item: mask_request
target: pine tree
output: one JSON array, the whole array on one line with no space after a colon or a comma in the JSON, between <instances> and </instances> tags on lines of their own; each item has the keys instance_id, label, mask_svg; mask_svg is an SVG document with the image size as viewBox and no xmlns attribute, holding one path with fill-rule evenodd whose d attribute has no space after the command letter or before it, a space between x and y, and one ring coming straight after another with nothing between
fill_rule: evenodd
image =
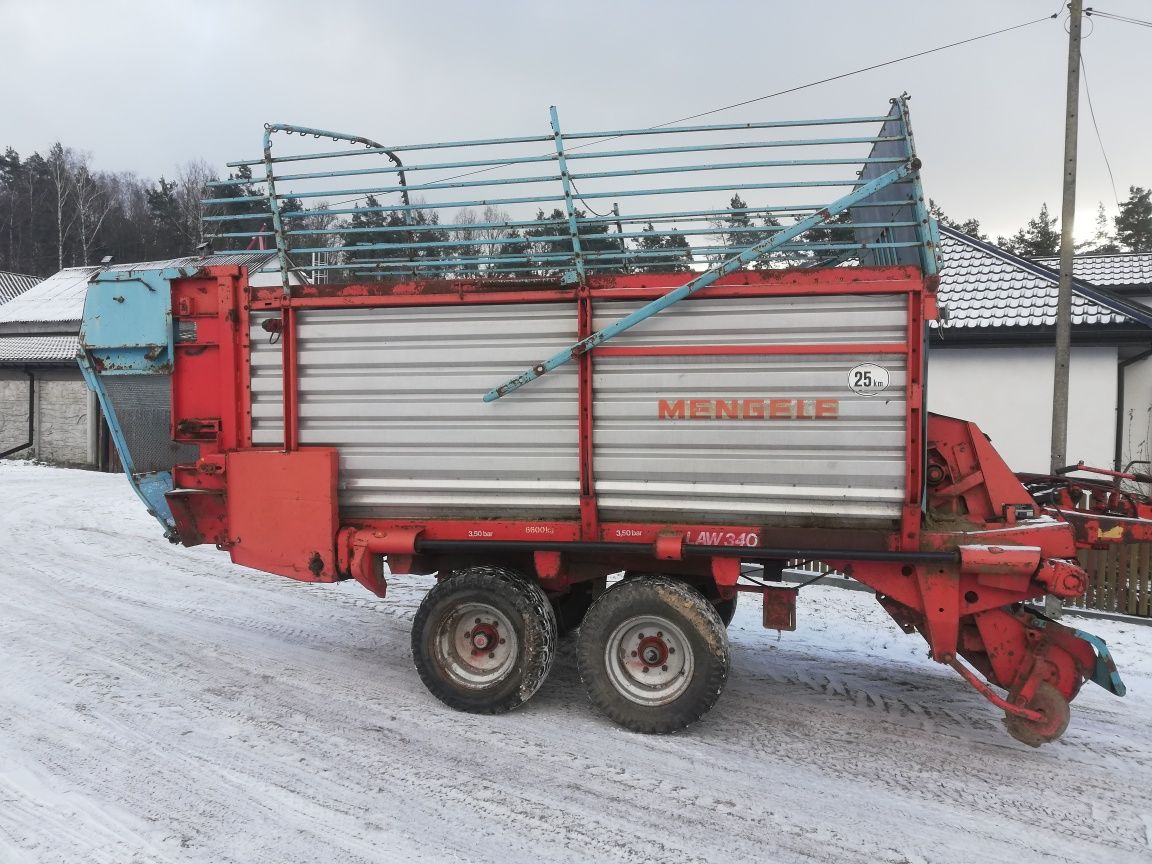
<instances>
[{"instance_id":1,"label":"pine tree","mask_svg":"<svg viewBox=\"0 0 1152 864\"><path fill-rule=\"evenodd\" d=\"M527 242L522 248L518 243L510 249L507 245L503 247L504 254L538 256L564 256L560 258L553 257L537 262L539 275L552 277L564 269L564 258L572 257L573 247L567 213L556 207L548 216L540 208L535 217L540 226L525 229L523 236ZM575 209L582 254L589 255L600 253L620 253L619 240L608 235L608 224L599 222L582 222L588 217L584 210ZM622 268L622 263L619 268L615 265L596 267L599 272L609 269L613 270ZM532 238L560 237L560 239L534 239Z\"/></svg>"},{"instance_id":2,"label":"pine tree","mask_svg":"<svg viewBox=\"0 0 1152 864\"><path fill-rule=\"evenodd\" d=\"M935 201L929 198L929 214L941 224L980 240L987 241L989 237L981 231L981 225L979 219L971 218L961 221L949 217Z\"/></svg>"},{"instance_id":3,"label":"pine tree","mask_svg":"<svg viewBox=\"0 0 1152 864\"><path fill-rule=\"evenodd\" d=\"M1096 254L1105 254L1116 253L1120 251L1115 241L1115 237L1109 232L1109 222L1103 202L1099 202L1095 224L1095 230L1091 239L1075 246L1075 251L1079 253L1080 251Z\"/></svg>"},{"instance_id":4,"label":"pine tree","mask_svg":"<svg viewBox=\"0 0 1152 864\"><path fill-rule=\"evenodd\" d=\"M1152 189L1130 186L1128 199L1121 203L1119 215L1115 218L1116 238L1126 252L1152 252Z\"/></svg>"},{"instance_id":5,"label":"pine tree","mask_svg":"<svg viewBox=\"0 0 1152 864\"><path fill-rule=\"evenodd\" d=\"M637 251L650 254L635 257L633 270L641 273L686 272L690 270L693 257L691 246L683 234L658 234L650 221L642 230L643 235L635 241Z\"/></svg>"},{"instance_id":6,"label":"pine tree","mask_svg":"<svg viewBox=\"0 0 1152 864\"><path fill-rule=\"evenodd\" d=\"M192 251L184 247L185 238L182 228L180 206L176 193L177 185L161 177L153 187L146 192L151 231L150 240L154 250L162 257L172 257Z\"/></svg>"},{"instance_id":7,"label":"pine tree","mask_svg":"<svg viewBox=\"0 0 1152 864\"><path fill-rule=\"evenodd\" d=\"M712 223L717 232L720 246L725 247L714 256L717 262L725 260L733 255L770 237L773 232L757 230L754 216L744 199L737 193L730 199L726 216ZM765 217L766 228L779 225L778 221L770 215Z\"/></svg>"},{"instance_id":8,"label":"pine tree","mask_svg":"<svg viewBox=\"0 0 1152 864\"><path fill-rule=\"evenodd\" d=\"M1030 258L1049 257L1059 254L1060 242L1060 232L1054 229L1059 219L1050 216L1046 203L1044 203L1037 217L1029 221L1027 225L1010 238L998 237L996 244L1022 257Z\"/></svg>"},{"instance_id":9,"label":"pine tree","mask_svg":"<svg viewBox=\"0 0 1152 864\"><path fill-rule=\"evenodd\" d=\"M349 265L349 270L345 275L345 279L353 279L357 274L356 264L365 259L383 258L388 250L370 249L365 247L390 242L388 238L393 233L373 230L387 226L388 218L375 196L367 195L363 208L357 203L351 216L342 227L345 232L340 235L343 250L342 263Z\"/></svg>"}]
</instances>

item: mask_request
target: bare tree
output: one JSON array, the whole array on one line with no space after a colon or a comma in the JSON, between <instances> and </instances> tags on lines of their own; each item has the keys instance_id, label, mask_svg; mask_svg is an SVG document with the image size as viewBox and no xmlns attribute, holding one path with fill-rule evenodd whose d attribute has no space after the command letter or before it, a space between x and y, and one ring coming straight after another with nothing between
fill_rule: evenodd
<instances>
[{"instance_id":1,"label":"bare tree","mask_svg":"<svg viewBox=\"0 0 1152 864\"><path fill-rule=\"evenodd\" d=\"M176 196L180 214L182 233L190 242L194 246L204 242L205 235L203 218L205 209L203 202L208 196L206 184L219 178L213 167L203 160L192 160L179 167L176 176Z\"/></svg>"},{"instance_id":2,"label":"bare tree","mask_svg":"<svg viewBox=\"0 0 1152 864\"><path fill-rule=\"evenodd\" d=\"M76 154L71 180L77 221L79 230L81 265L91 264L92 251L105 220L116 204L115 194L109 187L113 179L104 175L91 175L88 166L88 154Z\"/></svg>"},{"instance_id":3,"label":"bare tree","mask_svg":"<svg viewBox=\"0 0 1152 864\"><path fill-rule=\"evenodd\" d=\"M313 282L320 283L329 281L332 271L328 268L338 263L341 256L339 234L330 231L338 225L338 217L329 212L329 203L321 202L312 208L308 208L308 215L295 218L291 230L305 232L295 236L299 248L326 247L329 251L318 253L310 253L310 274ZM269 245L275 247L274 241Z\"/></svg>"},{"instance_id":4,"label":"bare tree","mask_svg":"<svg viewBox=\"0 0 1152 864\"><path fill-rule=\"evenodd\" d=\"M505 240L516 233L514 229L506 225L511 219L510 213L490 204L485 206L479 221L484 227L475 228L475 235L481 246L481 256L490 259L494 259L500 256L506 245L496 241Z\"/></svg>"},{"instance_id":5,"label":"bare tree","mask_svg":"<svg viewBox=\"0 0 1152 864\"><path fill-rule=\"evenodd\" d=\"M69 148L65 148L59 141L51 146L46 162L55 197L56 226L57 230L57 268L63 269L64 263L65 240L69 235L75 219L75 210L69 220L65 223L65 209L74 191L73 176L73 168L76 154Z\"/></svg>"},{"instance_id":6,"label":"bare tree","mask_svg":"<svg viewBox=\"0 0 1152 864\"><path fill-rule=\"evenodd\" d=\"M472 260L482 255L482 248L479 244L481 229L474 227L478 221L475 211L470 208L465 208L458 211L453 220L454 228L448 233L449 239L462 245L452 247L454 257L461 259L461 263L455 268L455 274L459 277L465 277L476 274L479 270L479 265Z\"/></svg>"}]
</instances>

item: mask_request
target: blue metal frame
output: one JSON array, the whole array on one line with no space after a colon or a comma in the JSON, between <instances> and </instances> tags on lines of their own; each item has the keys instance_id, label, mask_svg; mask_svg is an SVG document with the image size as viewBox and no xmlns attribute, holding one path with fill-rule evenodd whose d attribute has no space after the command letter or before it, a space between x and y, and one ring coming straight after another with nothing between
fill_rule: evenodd
<instances>
[{"instance_id":1,"label":"blue metal frame","mask_svg":"<svg viewBox=\"0 0 1152 864\"><path fill-rule=\"evenodd\" d=\"M126 475L134 491L171 540L175 535L175 522L164 495L174 485L170 471L138 472L116 412L103 381L105 376L150 376L171 374L174 354L174 335L171 306L171 280L192 275L197 268L179 268L102 271L94 276L87 291L77 361L86 384L96 395Z\"/></svg>"},{"instance_id":2,"label":"blue metal frame","mask_svg":"<svg viewBox=\"0 0 1152 864\"><path fill-rule=\"evenodd\" d=\"M121 426L103 383L101 375L96 372L88 349L82 347L76 359L87 387L95 393L125 473L133 490L144 504L148 513L160 523L169 539L175 538L175 522L164 495L174 487L172 473L167 471L141 473L137 472Z\"/></svg>"},{"instance_id":3,"label":"blue metal frame","mask_svg":"<svg viewBox=\"0 0 1152 864\"><path fill-rule=\"evenodd\" d=\"M666 259L668 252L649 253L635 247L649 222L661 233L689 238L688 248L679 251L698 273L701 257L713 266L744 252L740 233L775 232L792 227L776 220L802 220L915 157L906 96L893 99L886 115L577 132L562 131L555 106L550 109L551 134L386 146L366 138L307 127L276 124L265 127L263 158L228 163L234 167L263 165L263 179L216 181L205 220L218 239L248 242L257 237L274 237L286 288L293 253L338 253L339 260L310 267L352 276L520 279L536 277L568 283L583 282L593 274L632 272L649 258ZM854 255L860 263L916 263L927 275L936 271L935 254L919 178L913 171L879 195L857 200L833 244L794 241L772 249L809 256L809 265L840 264ZM353 229L343 223L321 227L301 221L316 216L316 210L283 208L287 199L321 202L330 217L389 215L388 224ZM361 148L272 154L273 133L350 142ZM456 221L467 209L488 207L510 208L506 219ZM527 206L544 211L563 204L566 224L510 211ZM765 200L743 208L717 209L718 198L736 193ZM250 184L264 187L258 196L228 194L228 190ZM818 204L801 200L802 190L828 191ZM710 154L739 150L739 161L718 162ZM836 135L821 130L879 125L878 135L861 128ZM604 199L611 212L599 216L587 202ZM611 142L652 138L651 146L621 146ZM406 172L427 172L429 180L409 185ZM740 215L758 223L746 229L731 225ZM366 243L343 246L339 239L363 235ZM292 171L287 167L303 161L319 170ZM460 151L462 158L442 158L443 150ZM381 198L376 206L363 206L369 195ZM631 201L637 213L621 208L620 201ZM260 221L273 224L272 231L251 224ZM416 154L400 164L398 153Z\"/></svg>"},{"instance_id":4,"label":"blue metal frame","mask_svg":"<svg viewBox=\"0 0 1152 864\"><path fill-rule=\"evenodd\" d=\"M574 272L564 274L563 281L570 282L574 281L583 282L586 276L584 257L578 227L577 216L572 194L572 183L565 155L563 138L560 128L556 106L550 106L550 115L560 172L560 178L564 194L564 202L567 215L574 262Z\"/></svg>"}]
</instances>

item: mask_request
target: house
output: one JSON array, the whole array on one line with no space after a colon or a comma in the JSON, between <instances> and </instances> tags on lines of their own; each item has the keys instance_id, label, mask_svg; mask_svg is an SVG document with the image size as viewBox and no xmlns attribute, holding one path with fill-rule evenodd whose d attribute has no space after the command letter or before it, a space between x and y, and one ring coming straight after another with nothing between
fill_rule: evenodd
<instances>
[{"instance_id":1,"label":"house","mask_svg":"<svg viewBox=\"0 0 1152 864\"><path fill-rule=\"evenodd\" d=\"M1047 264L1023 258L941 225L941 270L940 299L948 320L932 330L928 378L929 410L976 421L1014 470L1046 473L1049 468L1058 272ZM1074 279L1067 460L1107 468L1147 459L1152 438L1152 312L1136 298L1152 294L1152 281L1140 283L1147 274L1146 262L1102 263L1100 257L1123 259L1130 256L1090 256L1076 261L1075 273L1134 280L1106 288L1082 278Z\"/></svg>"},{"instance_id":2,"label":"house","mask_svg":"<svg viewBox=\"0 0 1152 864\"><path fill-rule=\"evenodd\" d=\"M86 291L92 277L103 270L121 271L241 263L250 268L253 284L279 284L279 271L275 269L275 252L224 254L131 264L67 268L25 290L0 307L0 454L105 470L118 470L117 458L95 397L86 387L75 359Z\"/></svg>"}]
</instances>

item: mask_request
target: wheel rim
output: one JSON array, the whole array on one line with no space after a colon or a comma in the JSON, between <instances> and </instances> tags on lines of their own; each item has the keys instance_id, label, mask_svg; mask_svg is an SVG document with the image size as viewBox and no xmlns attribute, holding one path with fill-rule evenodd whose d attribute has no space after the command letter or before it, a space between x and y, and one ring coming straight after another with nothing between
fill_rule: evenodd
<instances>
[{"instance_id":1,"label":"wheel rim","mask_svg":"<svg viewBox=\"0 0 1152 864\"><path fill-rule=\"evenodd\" d=\"M1069 703L1056 687L1046 682L1041 682L1026 707L1040 711L1043 716L1038 720L1032 720L1009 714L1005 719L1005 724L1010 735L1017 740L1030 746L1035 747L1057 740L1063 735L1069 723L1070 715Z\"/></svg>"},{"instance_id":2,"label":"wheel rim","mask_svg":"<svg viewBox=\"0 0 1152 864\"><path fill-rule=\"evenodd\" d=\"M690 684L694 665L691 647L683 631L668 619L656 616L640 616L629 619L621 624L613 631L606 644L604 661L612 684L624 697L637 704L648 706L665 705L680 697Z\"/></svg>"},{"instance_id":3,"label":"wheel rim","mask_svg":"<svg viewBox=\"0 0 1152 864\"><path fill-rule=\"evenodd\" d=\"M441 621L435 635L436 660L444 672L455 684L472 689L480 689L492 686L506 679L516 667L518 643L511 621L504 613L492 606L481 603L467 603L459 606Z\"/></svg>"}]
</instances>

